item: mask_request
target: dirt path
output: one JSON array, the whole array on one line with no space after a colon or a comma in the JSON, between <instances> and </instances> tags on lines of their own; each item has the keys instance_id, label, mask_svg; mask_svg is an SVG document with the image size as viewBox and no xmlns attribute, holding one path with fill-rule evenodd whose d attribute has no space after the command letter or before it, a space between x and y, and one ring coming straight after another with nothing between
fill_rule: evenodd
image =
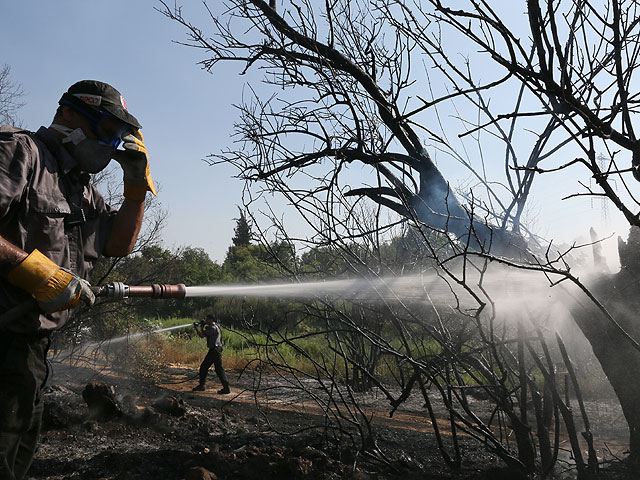
<instances>
[{"instance_id":1,"label":"dirt path","mask_svg":"<svg viewBox=\"0 0 640 480\"><path fill-rule=\"evenodd\" d=\"M261 392L253 392L248 381L232 388L232 394L221 396L216 394L217 386L213 387L209 391L192 393L193 382L183 382L182 378L190 372L178 366L166 372L165 378L157 384L163 388L181 395L196 395L206 397L216 401L224 401L230 403L240 403L255 406L258 401L261 409L284 412L294 412L305 415L325 417L325 410L319 406L317 402L311 402L299 392L289 390L281 391L271 385ZM364 407L363 414L370 418L375 425L382 425L393 428L404 429L433 435L433 424L424 405L422 398L418 395L401 406L390 416L391 409L387 399L381 396L370 395L361 402ZM589 413L595 448L608 454L623 457L627 447L628 431L621 411L616 402L610 401L586 402ZM451 435L451 425L442 406L438 410L437 420L439 431L444 435ZM479 407L482 401L470 397L469 401L480 415L490 414L490 404ZM560 435L560 445L569 448L569 439L564 433ZM464 437L469 435L458 428L457 434ZM580 428L580 419L576 418L577 424Z\"/></svg>"},{"instance_id":2,"label":"dirt path","mask_svg":"<svg viewBox=\"0 0 640 480\"><path fill-rule=\"evenodd\" d=\"M230 395L221 396L216 393L218 387L212 388L204 392L191 392L192 384L187 382L183 383L164 383L160 381L157 386L184 396L191 397L195 396L207 398L216 402L224 402L222 407L240 403L258 408L256 402L260 403L259 408L282 412L287 412L324 417L325 411L316 403L292 396L283 398L275 395L270 396L257 394L250 390L233 387ZM433 423L424 415L413 415L409 413L395 412L391 418L388 411L367 409L366 415L372 418L373 424L384 425L395 428L402 428L420 432L433 433ZM438 419L439 428L446 434L450 434L450 423L444 419ZM467 435L463 431L461 435ZM173 382L177 381L174 376Z\"/></svg>"}]
</instances>

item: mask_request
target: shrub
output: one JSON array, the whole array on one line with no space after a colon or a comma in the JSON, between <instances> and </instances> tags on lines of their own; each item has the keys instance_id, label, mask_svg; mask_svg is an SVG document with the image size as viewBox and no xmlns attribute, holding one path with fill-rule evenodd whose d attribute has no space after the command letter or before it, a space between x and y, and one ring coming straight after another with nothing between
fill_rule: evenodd
<instances>
[{"instance_id":1,"label":"shrub","mask_svg":"<svg viewBox=\"0 0 640 480\"><path fill-rule=\"evenodd\" d=\"M127 371L139 379L148 382L156 382L159 378L162 371L168 364L165 353L165 346L166 338L161 335L149 335L128 343L124 343L112 352L113 356L112 364L117 368Z\"/></svg>"}]
</instances>

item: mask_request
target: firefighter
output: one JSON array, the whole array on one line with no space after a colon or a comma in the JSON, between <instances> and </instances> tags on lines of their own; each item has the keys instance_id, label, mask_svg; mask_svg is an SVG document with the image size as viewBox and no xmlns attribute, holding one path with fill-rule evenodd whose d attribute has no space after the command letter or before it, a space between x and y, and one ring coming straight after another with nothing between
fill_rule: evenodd
<instances>
[{"instance_id":1,"label":"firefighter","mask_svg":"<svg viewBox=\"0 0 640 480\"><path fill-rule=\"evenodd\" d=\"M215 321L215 316L212 314L208 314L204 323L193 323L199 337L207 339L208 352L201 364L199 368L199 384L191 390L196 391L204 391L208 371L213 363L217 375L221 383L223 388L217 391L218 394L229 394L231 391L222 362L222 357L223 345L221 335L220 327Z\"/></svg>"},{"instance_id":2,"label":"firefighter","mask_svg":"<svg viewBox=\"0 0 640 480\"><path fill-rule=\"evenodd\" d=\"M24 477L31 463L39 436L43 407L42 391L48 375L46 357L52 332L64 325L73 309L82 302L91 306L95 300L88 278L94 264L100 256L125 256L132 250L142 224L146 191L156 194L149 170L147 154L138 120L128 112L123 96L109 84L93 80L84 80L74 84L61 97L52 124L35 132L11 127L0 127L0 480L18 480ZM124 199L118 211L109 206L91 183L90 175L102 171L113 158L121 165L124 176Z\"/></svg>"}]
</instances>

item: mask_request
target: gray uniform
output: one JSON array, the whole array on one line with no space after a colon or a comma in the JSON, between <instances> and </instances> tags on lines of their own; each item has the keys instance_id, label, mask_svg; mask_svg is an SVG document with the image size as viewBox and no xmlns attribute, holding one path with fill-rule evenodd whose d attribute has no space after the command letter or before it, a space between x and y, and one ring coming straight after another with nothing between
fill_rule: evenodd
<instances>
[{"instance_id":1,"label":"gray uniform","mask_svg":"<svg viewBox=\"0 0 640 480\"><path fill-rule=\"evenodd\" d=\"M5 239L28 252L37 249L59 265L69 269L82 278L88 279L94 263L102 253L111 230L115 211L108 206L94 187L89 184L89 176L76 170L76 162L51 132L43 126L35 133L8 127L0 127L0 233ZM53 330L62 326L68 319L69 311L43 315L34 304L33 309L21 317L8 322L0 322L0 480L23 478L32 460L40 430L42 411L42 391L47 377L46 359L48 337ZM30 294L8 283L4 277L0 277L0 316L15 306L33 299Z\"/></svg>"},{"instance_id":2,"label":"gray uniform","mask_svg":"<svg viewBox=\"0 0 640 480\"><path fill-rule=\"evenodd\" d=\"M229 384L222 363L222 356L223 346L220 328L217 323L212 323L211 325L207 324L204 327L204 332L207 342L208 352L199 368L199 385L204 387L206 381L209 368L213 365L223 387L229 389Z\"/></svg>"},{"instance_id":3,"label":"gray uniform","mask_svg":"<svg viewBox=\"0 0 640 480\"><path fill-rule=\"evenodd\" d=\"M115 210L106 205L101 195L89 182L89 176L72 169L77 165L72 157L47 128L41 127L36 134L9 127L0 127L0 235L10 242L29 253L37 249L57 264L72 271L81 278L88 279L94 263L103 252L110 230ZM0 328L16 333L45 335L66 322L69 310L44 316L35 310L21 322L13 322ZM0 278L0 313L31 298L30 294L8 283L4 278Z\"/></svg>"},{"instance_id":4,"label":"gray uniform","mask_svg":"<svg viewBox=\"0 0 640 480\"><path fill-rule=\"evenodd\" d=\"M207 348L211 349L216 348L222 350L223 346L219 324L213 322L213 324L204 326L204 333L206 337L207 341Z\"/></svg>"}]
</instances>

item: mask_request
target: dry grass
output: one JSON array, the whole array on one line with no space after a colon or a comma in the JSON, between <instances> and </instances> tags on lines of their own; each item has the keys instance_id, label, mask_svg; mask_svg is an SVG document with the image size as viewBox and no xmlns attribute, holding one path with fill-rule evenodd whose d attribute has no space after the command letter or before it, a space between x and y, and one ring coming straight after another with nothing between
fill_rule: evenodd
<instances>
[{"instance_id":1,"label":"dry grass","mask_svg":"<svg viewBox=\"0 0 640 480\"><path fill-rule=\"evenodd\" d=\"M165 358L169 364L177 364L186 366L197 367L207 353L206 343L197 338L186 338L182 336L171 337L162 335L158 335L162 340Z\"/></svg>"},{"instance_id":2,"label":"dry grass","mask_svg":"<svg viewBox=\"0 0 640 480\"><path fill-rule=\"evenodd\" d=\"M129 354L125 356L129 365L132 361L138 365L131 370L139 377L149 380L157 379L157 375L161 369L169 365L179 365L194 368L198 367L207 353L206 341L197 337L192 337L188 335L175 335L157 334L129 345ZM228 345L223 352L223 364L226 369L241 369L247 366L251 361L251 357L247 355L247 350L239 351Z\"/></svg>"}]
</instances>

